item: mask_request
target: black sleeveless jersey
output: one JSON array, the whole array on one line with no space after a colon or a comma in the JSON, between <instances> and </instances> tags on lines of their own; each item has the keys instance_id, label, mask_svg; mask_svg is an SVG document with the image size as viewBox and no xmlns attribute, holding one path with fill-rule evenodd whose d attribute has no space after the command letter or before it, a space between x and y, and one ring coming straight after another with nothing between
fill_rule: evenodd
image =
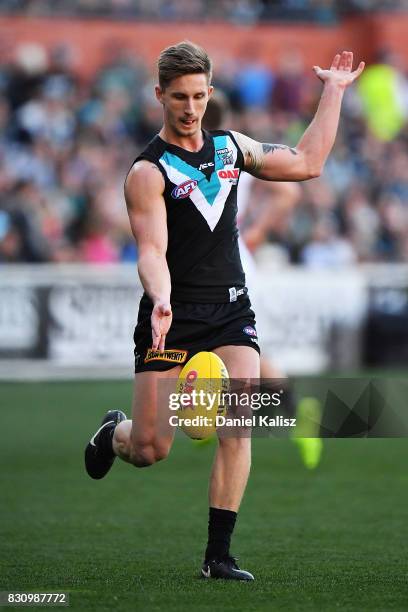
<instances>
[{"instance_id":1,"label":"black sleeveless jersey","mask_svg":"<svg viewBox=\"0 0 408 612\"><path fill-rule=\"evenodd\" d=\"M164 197L167 211L168 245L166 257L171 277L172 290L171 295L172 301L215 303L234 301L245 292L245 278L238 249L238 231L236 223L237 207L237 185L244 162L242 153L230 131L203 131L204 143L201 151L191 152L166 142L157 135L135 161L148 160L158 166L165 180Z\"/></svg>"}]
</instances>

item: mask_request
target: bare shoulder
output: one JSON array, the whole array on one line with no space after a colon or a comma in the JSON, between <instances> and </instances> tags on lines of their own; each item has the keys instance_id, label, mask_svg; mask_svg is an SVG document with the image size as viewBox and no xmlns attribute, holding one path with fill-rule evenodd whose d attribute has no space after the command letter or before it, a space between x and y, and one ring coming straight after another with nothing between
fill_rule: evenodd
<instances>
[{"instance_id":1,"label":"bare shoulder","mask_svg":"<svg viewBox=\"0 0 408 612\"><path fill-rule=\"evenodd\" d=\"M262 144L243 134L235 131L231 131L241 151L244 156L245 164L245 168L249 173L252 170L254 170L261 165L263 153Z\"/></svg>"},{"instance_id":2,"label":"bare shoulder","mask_svg":"<svg viewBox=\"0 0 408 612\"><path fill-rule=\"evenodd\" d=\"M143 199L146 197L158 196L163 194L165 186L164 179L157 165L147 160L140 160L133 165L126 178L125 183L125 195L128 205L135 199Z\"/></svg>"},{"instance_id":3,"label":"bare shoulder","mask_svg":"<svg viewBox=\"0 0 408 612\"><path fill-rule=\"evenodd\" d=\"M264 143L256 141L242 133L232 132L233 135L244 156L244 169L254 176L264 180L275 181L294 181L305 180L317 175L308 172L305 163L304 155L300 154L299 149L281 144Z\"/></svg>"}]
</instances>

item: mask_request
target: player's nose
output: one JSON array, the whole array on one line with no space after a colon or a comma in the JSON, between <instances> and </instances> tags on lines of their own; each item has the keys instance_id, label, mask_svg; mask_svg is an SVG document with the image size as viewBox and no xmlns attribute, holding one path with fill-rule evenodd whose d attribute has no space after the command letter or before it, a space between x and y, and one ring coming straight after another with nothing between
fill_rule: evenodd
<instances>
[{"instance_id":1,"label":"player's nose","mask_svg":"<svg viewBox=\"0 0 408 612\"><path fill-rule=\"evenodd\" d=\"M184 110L187 115L193 115L194 113L194 102L192 99L188 99L186 102L185 108Z\"/></svg>"}]
</instances>

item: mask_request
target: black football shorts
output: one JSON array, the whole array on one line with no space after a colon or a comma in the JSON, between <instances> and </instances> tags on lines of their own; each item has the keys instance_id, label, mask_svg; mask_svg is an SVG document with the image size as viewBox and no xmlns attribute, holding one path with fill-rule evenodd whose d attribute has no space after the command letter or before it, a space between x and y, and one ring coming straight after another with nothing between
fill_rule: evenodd
<instances>
[{"instance_id":1,"label":"black football shorts","mask_svg":"<svg viewBox=\"0 0 408 612\"><path fill-rule=\"evenodd\" d=\"M141 300L139 308L138 320L134 335L135 372L152 371L163 371L185 363L198 352L205 351L210 351L218 347L227 345L250 346L260 353L257 336L255 316L252 310L250 301L247 295L242 296L234 302L214 304L208 304L177 302L172 303L173 321L166 338L165 352L152 351L152 337L151 322L152 302L144 295Z\"/></svg>"}]
</instances>

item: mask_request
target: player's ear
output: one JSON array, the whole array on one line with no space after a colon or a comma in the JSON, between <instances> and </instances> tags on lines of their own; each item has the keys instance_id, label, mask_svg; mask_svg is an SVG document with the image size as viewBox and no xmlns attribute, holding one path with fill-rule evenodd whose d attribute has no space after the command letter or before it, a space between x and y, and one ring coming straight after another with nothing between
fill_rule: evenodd
<instances>
[{"instance_id":1,"label":"player's ear","mask_svg":"<svg viewBox=\"0 0 408 612\"><path fill-rule=\"evenodd\" d=\"M162 105L163 103L163 91L158 84L155 87L155 92L156 98Z\"/></svg>"},{"instance_id":2,"label":"player's ear","mask_svg":"<svg viewBox=\"0 0 408 612\"><path fill-rule=\"evenodd\" d=\"M208 97L210 98L214 90L214 87L211 85L209 85L208 90Z\"/></svg>"}]
</instances>

